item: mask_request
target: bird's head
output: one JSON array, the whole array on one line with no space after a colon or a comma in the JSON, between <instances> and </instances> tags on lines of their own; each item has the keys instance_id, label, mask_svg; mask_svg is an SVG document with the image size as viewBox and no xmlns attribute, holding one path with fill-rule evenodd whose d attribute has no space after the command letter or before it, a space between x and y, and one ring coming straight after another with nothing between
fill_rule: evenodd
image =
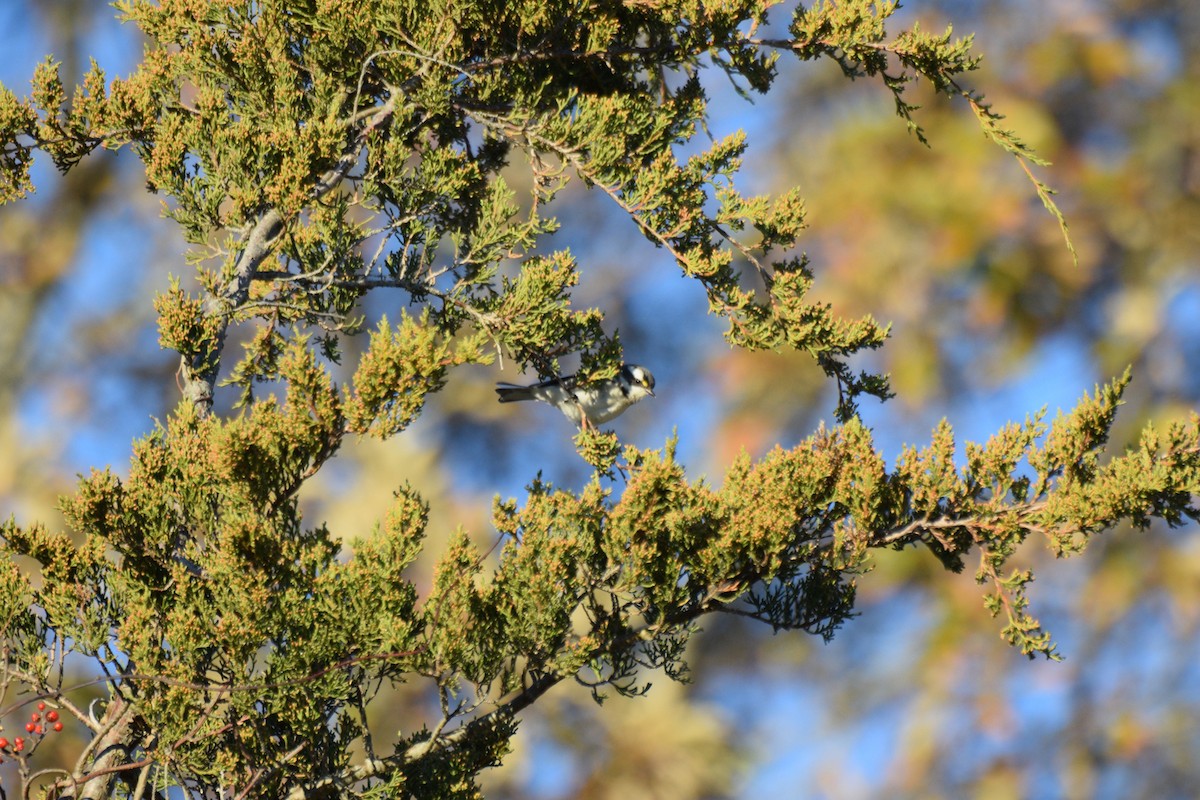
<instances>
[{"instance_id":1,"label":"bird's head","mask_svg":"<svg viewBox=\"0 0 1200 800\"><path fill-rule=\"evenodd\" d=\"M639 365L628 364L622 367L621 376L629 386L632 394L640 396L654 396L655 379L649 370Z\"/></svg>"}]
</instances>

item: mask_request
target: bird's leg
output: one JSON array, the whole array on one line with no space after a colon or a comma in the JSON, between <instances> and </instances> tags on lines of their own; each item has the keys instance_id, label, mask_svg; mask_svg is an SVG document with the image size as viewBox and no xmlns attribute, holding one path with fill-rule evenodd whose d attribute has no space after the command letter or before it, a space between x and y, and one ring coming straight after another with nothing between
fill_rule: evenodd
<instances>
[{"instance_id":1,"label":"bird's leg","mask_svg":"<svg viewBox=\"0 0 1200 800\"><path fill-rule=\"evenodd\" d=\"M572 393L572 398L578 408L580 415L580 427L581 431L588 430L591 426L585 410L582 403L579 399L578 396Z\"/></svg>"}]
</instances>

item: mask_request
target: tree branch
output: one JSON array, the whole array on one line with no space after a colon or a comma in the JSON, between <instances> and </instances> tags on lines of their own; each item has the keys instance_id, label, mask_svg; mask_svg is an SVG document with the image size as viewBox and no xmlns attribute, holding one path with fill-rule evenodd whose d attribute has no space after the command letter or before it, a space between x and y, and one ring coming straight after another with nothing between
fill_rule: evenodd
<instances>
[{"instance_id":1,"label":"tree branch","mask_svg":"<svg viewBox=\"0 0 1200 800\"><path fill-rule=\"evenodd\" d=\"M117 769L127 756L130 748L126 741L130 737L134 717L132 713L133 705L118 695L112 695L104 717L105 730L92 741L84 755L93 752L97 753L86 775L78 778L81 782L78 797L82 800L103 800L111 796L111 783L117 776Z\"/></svg>"},{"instance_id":2,"label":"tree branch","mask_svg":"<svg viewBox=\"0 0 1200 800\"><path fill-rule=\"evenodd\" d=\"M260 265L268 258L283 227L283 217L277 209L272 208L263 212L243 240L241 253L234 268L232 277L218 293L206 297L203 310L205 317L214 320L217 328L210 351L198 354L190 360L182 357L180 372L183 383L183 395L204 415L211 410L223 349L233 312L243 307L248 299L251 285ZM335 166L317 178L311 193L312 200L318 200L337 187L357 162L370 133L386 123L393 116L399 90L393 90L388 100L374 111Z\"/></svg>"}]
</instances>

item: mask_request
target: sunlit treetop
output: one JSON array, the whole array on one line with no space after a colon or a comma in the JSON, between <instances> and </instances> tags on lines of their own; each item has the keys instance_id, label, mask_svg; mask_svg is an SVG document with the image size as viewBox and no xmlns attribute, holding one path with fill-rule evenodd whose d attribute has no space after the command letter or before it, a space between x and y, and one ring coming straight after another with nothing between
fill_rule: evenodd
<instances>
[{"instance_id":1,"label":"sunlit treetop","mask_svg":"<svg viewBox=\"0 0 1200 800\"><path fill-rule=\"evenodd\" d=\"M944 93L965 98L993 139L1014 153L1022 166L1037 159L960 80L978 61L966 40L913 28L890 37L885 24L897 4L858 2L795 8L785 38L762 37L771 3L611 3L588 8L542 3L364 3L349 10L318 4L125 3L117 7L153 41L135 74L108 82L97 64L69 100L52 59L38 68L30 101L0 96L5 142L2 196L12 200L28 191L30 152L38 146L66 170L96 147L131 146L145 162L147 182L193 244L202 298L175 293L159 301L164 344L182 353L188 399L210 406L228 324L257 317L273 325L232 374L245 389L270 373L271 354L292 323L345 332L358 328L357 303L372 287L399 287L430 306L436 329L451 336L468 324L519 363L552 375L559 355L582 353L584 375L609 375L619 363L619 346L601 330L599 312L571 309L568 294L578 266L567 252L531 257L557 227L551 204L564 183L575 178L604 193L706 290L712 311L729 320L728 340L741 347L807 351L842 385L842 418L847 418L859 394L888 395L884 378L850 371L847 356L881 344L887 332L871 319L840 320L825 306L804 301L812 276L793 246L804 226L804 201L793 191L776 198L742 196L733 183L747 144L740 131L681 161L675 154L703 128L708 110L702 77L724 74L745 93L767 93L779 57L833 58L850 77L876 76L895 97L897 111L920 136L905 87L922 78ZM513 163L525 171L530 195L518 196L499 172ZM515 261L524 265L519 279L504 281L498 268ZM325 335L318 343L335 355L337 338Z\"/></svg>"}]
</instances>

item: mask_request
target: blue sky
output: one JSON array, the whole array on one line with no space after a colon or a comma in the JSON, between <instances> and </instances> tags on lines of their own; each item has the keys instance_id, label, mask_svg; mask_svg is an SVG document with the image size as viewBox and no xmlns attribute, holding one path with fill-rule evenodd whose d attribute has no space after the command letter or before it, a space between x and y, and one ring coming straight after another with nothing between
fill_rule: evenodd
<instances>
[{"instance_id":1,"label":"blue sky","mask_svg":"<svg viewBox=\"0 0 1200 800\"><path fill-rule=\"evenodd\" d=\"M165 285L165 271L188 274L179 251L145 245L171 223L156 218L143 199L134 207L115 205L91 222L71 280L63 284L37 328L32 345L49 364L88 372L95 408L86 424L72 426L53 395L57 382L33 380L24 397L21 416L38 437L63 444L56 468L69 475L107 464L125 472L131 439L149 431L162 406L158 395L143 403L145 386L103 366L85 363L61 322L136 300ZM655 448L677 429L681 460L699 471L714 468L707 456L705 439L723 409L701 358L707 350L721 346L722 322L704 313L702 296L668 259L593 196L562 212L564 231L553 242L597 263L620 262L639 290L613 319L629 331L627 357L649 365L658 377L659 396L634 409L615 427L632 443ZM742 797L788 796L829 759L842 759L867 790L885 772L912 710L899 702L884 702L850 725L832 718L823 689L798 682L786 668L765 666L750 681L733 671L705 685L703 698L736 720L754 719L745 732L761 756L743 785ZM1087 343L1065 335L1042 341L1009 377L956 398L952 404L904 414L867 399L861 413L890 461L905 444L923 444L940 417L950 418L960 440L983 440L1005 423L1047 406L1050 412L1073 407L1083 392L1112 376L1097 374ZM461 484L472 494L523 495L523 487L540 467L553 482L579 486L587 477L570 444L571 427L547 407L523 410L500 440L506 449L505 472L470 470L480 453L449 447L451 472L468 471ZM863 605L863 616L812 657L852 665L857 653L891 652L898 663L914 656L904 643L927 627L927 599L914 592ZM1025 661L1012 652L1010 696L1023 729L1053 728L1067 719L1076 667ZM20 94L27 91L27 78L47 48L47 38L18 4L0 5L0 81ZM768 115L753 113L721 81L713 80L713 132L717 137L744 127L753 146L780 134ZM111 75L127 73L140 47L132 32L101 13L84 49L95 54ZM1184 340L1200 338L1200 291L1187 283L1174 287L1169 329ZM1152 629L1128 632L1141 647L1141 658L1116 662L1153 677L1167 657ZM1069 656L1073 642L1069 599L1037 588L1058 620L1057 632ZM557 770L531 777L531 786L569 780L570 760L550 760ZM1068 588L1084 568L1068 562L1042 579ZM605 283L590 284L586 278L578 296L582 302L602 302L613 294ZM129 344L152 352L158 348L149 315ZM140 165L127 154L120 157L131 188L138 188ZM52 166L40 158L34 180L45 186L57 179ZM438 420L422 420L414 435L438 440ZM1118 687L1130 675L1111 671L1097 678ZM48 191L29 200L40 215L55 213L43 203ZM470 380L515 379L511 371L495 376L476 370ZM975 744L977 758L1004 743L982 741ZM904 347L906 331L897 327L889 347ZM1167 365L1163 369L1189 379L1187 365ZM833 390L829 392L824 421L832 425Z\"/></svg>"}]
</instances>

